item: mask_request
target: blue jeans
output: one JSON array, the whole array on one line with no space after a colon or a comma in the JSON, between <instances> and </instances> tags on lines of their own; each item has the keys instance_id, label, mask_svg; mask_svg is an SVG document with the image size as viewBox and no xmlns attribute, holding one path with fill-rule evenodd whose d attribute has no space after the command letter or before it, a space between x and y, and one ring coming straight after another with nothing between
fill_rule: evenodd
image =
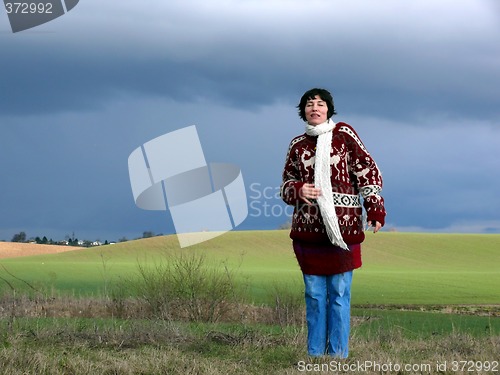
<instances>
[{"instance_id":1,"label":"blue jeans","mask_svg":"<svg viewBox=\"0 0 500 375\"><path fill-rule=\"evenodd\" d=\"M312 356L331 355L340 358L347 358L350 327L350 301L351 293L352 271L344 273L326 276L316 275L308 275L304 274L306 310L306 316L308 331L307 343L308 349L308 354Z\"/></svg>"}]
</instances>

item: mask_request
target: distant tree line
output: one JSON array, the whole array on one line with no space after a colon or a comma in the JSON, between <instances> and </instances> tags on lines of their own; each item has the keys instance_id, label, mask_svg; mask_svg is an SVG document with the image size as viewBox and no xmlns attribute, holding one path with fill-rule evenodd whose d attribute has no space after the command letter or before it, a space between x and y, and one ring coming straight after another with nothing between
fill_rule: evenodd
<instances>
[{"instance_id":1,"label":"distant tree line","mask_svg":"<svg viewBox=\"0 0 500 375\"><path fill-rule=\"evenodd\" d=\"M25 232L21 232L19 233L14 235L12 238L11 242L26 242L26 234Z\"/></svg>"},{"instance_id":2,"label":"distant tree line","mask_svg":"<svg viewBox=\"0 0 500 375\"><path fill-rule=\"evenodd\" d=\"M115 242L109 242L106 239L103 243L98 240L94 241L84 240L79 240L73 236L66 236L66 240L55 241L51 238L50 240L45 236L41 237L37 236L33 238L28 239L26 234L23 230L21 232L14 234L10 242L16 242L20 243L33 242L39 244L59 245L72 246L77 246L88 247L100 245L106 245ZM137 238L150 238L156 236L161 236L162 234L155 235L153 231L144 231L142 237ZM129 240L125 237L123 237L118 240L118 242L125 242Z\"/></svg>"}]
</instances>

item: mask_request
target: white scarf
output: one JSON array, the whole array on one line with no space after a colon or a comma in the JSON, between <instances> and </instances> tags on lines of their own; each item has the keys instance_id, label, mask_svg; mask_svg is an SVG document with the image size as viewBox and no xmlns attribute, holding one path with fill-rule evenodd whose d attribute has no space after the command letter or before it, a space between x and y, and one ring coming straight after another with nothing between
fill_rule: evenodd
<instances>
[{"instance_id":1,"label":"white scarf","mask_svg":"<svg viewBox=\"0 0 500 375\"><path fill-rule=\"evenodd\" d=\"M325 122L314 126L306 123L306 134L317 137L315 163L315 178L314 185L321 190L321 194L317 199L329 239L335 245L345 249L350 250L344 241L341 234L335 209L335 205L333 201L333 197L331 179L331 174L330 155L332 140L332 134L336 124L330 119Z\"/></svg>"}]
</instances>

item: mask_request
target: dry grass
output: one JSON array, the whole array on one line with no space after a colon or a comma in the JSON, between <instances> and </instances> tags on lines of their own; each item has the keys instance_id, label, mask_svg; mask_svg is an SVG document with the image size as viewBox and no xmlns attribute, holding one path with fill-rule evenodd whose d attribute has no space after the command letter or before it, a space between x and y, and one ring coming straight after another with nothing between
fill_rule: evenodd
<instances>
[{"instance_id":1,"label":"dry grass","mask_svg":"<svg viewBox=\"0 0 500 375\"><path fill-rule=\"evenodd\" d=\"M93 298L89 297L83 298L77 298L67 295L58 297L28 296L13 297L9 294L1 298L0 309L0 319L19 318L88 318L107 319L112 318L128 320L153 319L159 318L155 311L151 310L147 304L136 298L128 298L120 301L103 297ZM298 325L305 325L303 306L297 307L293 312L287 308L288 320L284 321L283 314L280 308L263 305L259 306L234 302L226 302L220 320L226 323L261 324L277 324L281 326ZM186 322L193 321L183 306L172 305L168 315L163 320Z\"/></svg>"},{"instance_id":2,"label":"dry grass","mask_svg":"<svg viewBox=\"0 0 500 375\"><path fill-rule=\"evenodd\" d=\"M466 371L452 371L453 362L466 360L486 362L496 360L500 351L500 337L474 338L464 334L455 334L444 337L430 337L423 339L408 339L397 329L380 333L378 339L367 340L357 336L354 328L351 343L351 354L349 359L342 361L327 357L313 359L305 356L305 332L301 327L272 331L265 327L241 324L236 327L214 324L192 326L164 321L109 321L105 324L100 321L78 320L32 321L30 325L17 322L15 331L3 334L0 349L0 372L13 375L22 374L72 374L76 375L99 374L204 374L208 375L271 374L283 375L340 373L387 374L460 374L471 373ZM384 368L405 365L420 366L420 371L385 371ZM474 371L475 375L493 373L485 371ZM446 371L440 371L438 364L447 366Z\"/></svg>"},{"instance_id":3,"label":"dry grass","mask_svg":"<svg viewBox=\"0 0 500 375\"><path fill-rule=\"evenodd\" d=\"M138 300L129 299L119 310L111 299L103 298L75 298L67 296L44 298L12 297L5 296L0 304L0 373L11 374L125 374L205 374L209 375L270 374L282 375L339 373L390 374L461 374L469 371L452 371L453 361L474 361L482 363L500 360L500 336L475 337L461 332L408 339L403 329L396 327L378 332L368 338L357 331L366 321L355 317L352 322L351 351L349 359L340 361L329 357L313 359L305 355L306 333L302 307L296 311L278 312L279 304L273 307L231 304L223 323L189 323L180 316L179 320L154 318ZM398 365L422 366L420 371L383 371L388 365L394 368ZM286 325L283 316L296 316L297 320L291 319ZM440 371L439 365L447 364L447 371ZM485 371L473 371L477 374L493 373Z\"/></svg>"}]
</instances>

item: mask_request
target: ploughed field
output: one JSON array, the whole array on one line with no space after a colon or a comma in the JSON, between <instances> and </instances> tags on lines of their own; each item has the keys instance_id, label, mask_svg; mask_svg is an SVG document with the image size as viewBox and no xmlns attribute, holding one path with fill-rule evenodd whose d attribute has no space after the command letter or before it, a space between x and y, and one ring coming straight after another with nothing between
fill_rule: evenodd
<instances>
[{"instance_id":1,"label":"ploughed field","mask_svg":"<svg viewBox=\"0 0 500 375\"><path fill-rule=\"evenodd\" d=\"M38 255L55 254L63 252L77 250L81 250L81 247L68 246L50 245L41 245L34 243L1 242L0 243L0 259L7 258L12 258Z\"/></svg>"}]
</instances>

